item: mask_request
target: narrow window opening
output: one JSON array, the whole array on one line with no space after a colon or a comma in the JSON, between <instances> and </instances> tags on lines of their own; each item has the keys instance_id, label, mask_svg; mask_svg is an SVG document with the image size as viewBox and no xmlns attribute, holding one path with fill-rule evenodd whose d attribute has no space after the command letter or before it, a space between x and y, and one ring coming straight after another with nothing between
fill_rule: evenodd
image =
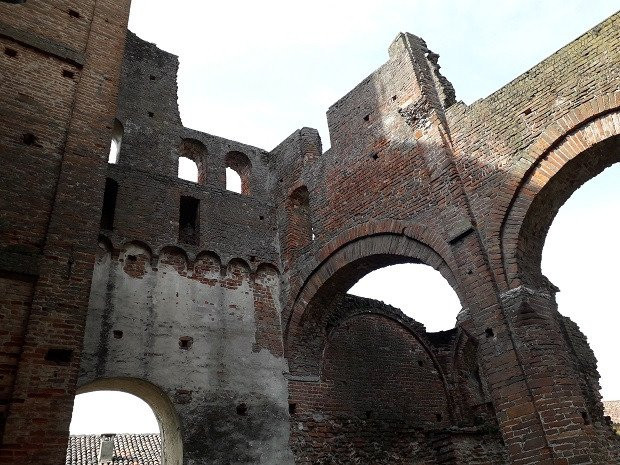
<instances>
[{"instance_id":1,"label":"narrow window opening","mask_svg":"<svg viewBox=\"0 0 620 465\"><path fill-rule=\"evenodd\" d=\"M199 179L199 172L197 163L189 158L180 155L178 165L178 178L197 183Z\"/></svg>"},{"instance_id":2,"label":"narrow window opening","mask_svg":"<svg viewBox=\"0 0 620 465\"><path fill-rule=\"evenodd\" d=\"M372 411L371 410L367 410L365 413L366 420L367 419L371 419L372 415Z\"/></svg>"},{"instance_id":3,"label":"narrow window opening","mask_svg":"<svg viewBox=\"0 0 620 465\"><path fill-rule=\"evenodd\" d=\"M67 78L72 79L74 78L74 72L68 70L64 70L63 68L62 75L62 76Z\"/></svg>"},{"instance_id":4,"label":"narrow window opening","mask_svg":"<svg viewBox=\"0 0 620 465\"><path fill-rule=\"evenodd\" d=\"M296 407L297 407L296 403L289 403L288 410L289 410L289 414L292 415L296 413Z\"/></svg>"},{"instance_id":5,"label":"narrow window opening","mask_svg":"<svg viewBox=\"0 0 620 465\"><path fill-rule=\"evenodd\" d=\"M436 416L436 420L437 422L441 422L443 419L443 417L441 413L436 413L435 416Z\"/></svg>"},{"instance_id":6,"label":"narrow window opening","mask_svg":"<svg viewBox=\"0 0 620 465\"><path fill-rule=\"evenodd\" d=\"M238 193L244 195L250 195L251 189L250 182L251 168L251 164L247 156L240 152L233 151L226 154L226 165L225 182L226 190Z\"/></svg>"},{"instance_id":7,"label":"narrow window opening","mask_svg":"<svg viewBox=\"0 0 620 465\"><path fill-rule=\"evenodd\" d=\"M485 334L487 338L491 338L494 337L494 333L492 329L493 328L486 328L485 333Z\"/></svg>"},{"instance_id":8,"label":"narrow window opening","mask_svg":"<svg viewBox=\"0 0 620 465\"><path fill-rule=\"evenodd\" d=\"M106 178L104 194L103 205L100 222L100 228L106 230L112 231L113 229L115 212L118 190L118 183L114 180L110 178Z\"/></svg>"},{"instance_id":9,"label":"narrow window opening","mask_svg":"<svg viewBox=\"0 0 620 465\"><path fill-rule=\"evenodd\" d=\"M109 155L108 159L108 163L114 164L118 162L120 154L122 141L124 132L123 126L119 121L115 119L112 132L112 136Z\"/></svg>"},{"instance_id":10,"label":"narrow window opening","mask_svg":"<svg viewBox=\"0 0 620 465\"><path fill-rule=\"evenodd\" d=\"M198 245L199 229L199 200L195 198L187 196L181 196L180 202L179 225L179 241L187 244Z\"/></svg>"},{"instance_id":11,"label":"narrow window opening","mask_svg":"<svg viewBox=\"0 0 620 465\"><path fill-rule=\"evenodd\" d=\"M18 54L18 52L14 49L7 47L4 51L5 55L6 55L12 58L16 58Z\"/></svg>"},{"instance_id":12,"label":"narrow window opening","mask_svg":"<svg viewBox=\"0 0 620 465\"><path fill-rule=\"evenodd\" d=\"M154 112L150 112L149 110L148 115L151 119L152 118L154 117Z\"/></svg>"},{"instance_id":13,"label":"narrow window opening","mask_svg":"<svg viewBox=\"0 0 620 465\"><path fill-rule=\"evenodd\" d=\"M379 154L377 153L373 153L372 155L372 159L375 160L377 160L379 158Z\"/></svg>"},{"instance_id":14,"label":"narrow window opening","mask_svg":"<svg viewBox=\"0 0 620 465\"><path fill-rule=\"evenodd\" d=\"M12 4L22 4L26 2L26 0L0 0L0 2Z\"/></svg>"},{"instance_id":15,"label":"narrow window opening","mask_svg":"<svg viewBox=\"0 0 620 465\"><path fill-rule=\"evenodd\" d=\"M420 367L423 367L424 366L424 362L422 360L418 360L418 362L417 362Z\"/></svg>"},{"instance_id":16,"label":"narrow window opening","mask_svg":"<svg viewBox=\"0 0 620 465\"><path fill-rule=\"evenodd\" d=\"M231 168L227 167L226 170L226 190L240 194L242 193L242 180L239 174Z\"/></svg>"},{"instance_id":17,"label":"narrow window opening","mask_svg":"<svg viewBox=\"0 0 620 465\"><path fill-rule=\"evenodd\" d=\"M113 333L113 337L116 339L121 339L123 336L123 331L121 330L114 330Z\"/></svg>"},{"instance_id":18,"label":"narrow window opening","mask_svg":"<svg viewBox=\"0 0 620 465\"><path fill-rule=\"evenodd\" d=\"M154 75L150 75L149 78L152 82L153 81L157 79L156 78Z\"/></svg>"},{"instance_id":19,"label":"narrow window opening","mask_svg":"<svg viewBox=\"0 0 620 465\"><path fill-rule=\"evenodd\" d=\"M368 122L370 118L370 115L369 114L367 115L363 118L364 120L364 121Z\"/></svg>"},{"instance_id":20,"label":"narrow window opening","mask_svg":"<svg viewBox=\"0 0 620 465\"><path fill-rule=\"evenodd\" d=\"M71 17L75 18L79 18L81 17L80 13L75 10L71 9L68 12Z\"/></svg>"}]
</instances>

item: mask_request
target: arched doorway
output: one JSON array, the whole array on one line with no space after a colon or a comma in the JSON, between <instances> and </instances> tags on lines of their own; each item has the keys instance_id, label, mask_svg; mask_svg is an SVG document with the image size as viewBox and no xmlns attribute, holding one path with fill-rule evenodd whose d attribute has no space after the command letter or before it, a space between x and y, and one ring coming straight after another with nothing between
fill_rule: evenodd
<instances>
[{"instance_id":1,"label":"arched doorway","mask_svg":"<svg viewBox=\"0 0 620 465\"><path fill-rule=\"evenodd\" d=\"M162 390L149 382L133 378L107 378L93 381L79 388L76 396L99 391L115 391L130 394L145 402L152 411L156 419L161 437L161 465L182 465L183 447L179 418L171 402ZM149 442L158 439L148 437ZM107 433L114 433L112 430ZM69 448L71 449L71 442Z\"/></svg>"}]
</instances>

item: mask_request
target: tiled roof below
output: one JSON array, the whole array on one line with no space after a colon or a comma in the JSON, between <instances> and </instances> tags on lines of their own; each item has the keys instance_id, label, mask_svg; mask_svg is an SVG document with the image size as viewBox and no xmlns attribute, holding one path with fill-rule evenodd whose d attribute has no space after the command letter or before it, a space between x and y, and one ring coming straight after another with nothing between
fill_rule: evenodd
<instances>
[{"instance_id":1,"label":"tiled roof below","mask_svg":"<svg viewBox=\"0 0 620 465\"><path fill-rule=\"evenodd\" d=\"M112 465L161 465L161 439L159 434L117 434L114 438L114 453ZM101 440L101 436L97 435L71 435L69 441L65 465L98 465L98 456Z\"/></svg>"}]
</instances>

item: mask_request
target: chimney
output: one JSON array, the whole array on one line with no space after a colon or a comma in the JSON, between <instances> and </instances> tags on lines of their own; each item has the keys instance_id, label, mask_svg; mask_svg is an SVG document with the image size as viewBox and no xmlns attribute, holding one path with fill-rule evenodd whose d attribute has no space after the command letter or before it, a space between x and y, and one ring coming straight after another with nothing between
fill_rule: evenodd
<instances>
[{"instance_id":1,"label":"chimney","mask_svg":"<svg viewBox=\"0 0 620 465\"><path fill-rule=\"evenodd\" d=\"M115 434L101 434L101 440L99 454L98 465L113 465L114 449L114 440Z\"/></svg>"}]
</instances>

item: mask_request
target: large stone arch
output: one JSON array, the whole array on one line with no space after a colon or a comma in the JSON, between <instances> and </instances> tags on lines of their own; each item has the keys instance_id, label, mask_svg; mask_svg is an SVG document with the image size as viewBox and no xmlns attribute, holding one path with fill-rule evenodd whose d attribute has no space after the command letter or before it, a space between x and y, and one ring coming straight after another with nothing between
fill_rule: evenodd
<instances>
[{"instance_id":1,"label":"large stone arch","mask_svg":"<svg viewBox=\"0 0 620 465\"><path fill-rule=\"evenodd\" d=\"M79 386L76 394L80 394L103 390L120 391L134 395L147 403L155 413L162 438L162 465L183 465L183 446L180 421L171 401L162 389L151 383L137 378L120 377L118 378L100 378Z\"/></svg>"},{"instance_id":2,"label":"large stone arch","mask_svg":"<svg viewBox=\"0 0 620 465\"><path fill-rule=\"evenodd\" d=\"M542 250L548 230L559 209L579 187L602 172L606 168L620 160L620 92L582 105L547 129L533 146L528 156L534 160L531 168L524 176L512 200L501 227L501 251L506 287L510 289L523 285L539 288L554 288L541 273Z\"/></svg>"},{"instance_id":3,"label":"large stone arch","mask_svg":"<svg viewBox=\"0 0 620 465\"><path fill-rule=\"evenodd\" d=\"M325 321L321 313L326 307L324 303L345 292L362 277L370 272L383 267L400 263L421 263L432 267L441 273L455 291L463 305L465 296L452 269L440 254L426 244L403 233L399 233L382 233L358 237L335 249L308 277L298 293L293 303L284 336L286 356L291 366L291 373L295 372L297 354L304 354L305 360L311 360L310 365L305 362L303 372L317 375L319 370L321 347L321 339L308 335L307 327L314 326L321 320Z\"/></svg>"}]
</instances>

